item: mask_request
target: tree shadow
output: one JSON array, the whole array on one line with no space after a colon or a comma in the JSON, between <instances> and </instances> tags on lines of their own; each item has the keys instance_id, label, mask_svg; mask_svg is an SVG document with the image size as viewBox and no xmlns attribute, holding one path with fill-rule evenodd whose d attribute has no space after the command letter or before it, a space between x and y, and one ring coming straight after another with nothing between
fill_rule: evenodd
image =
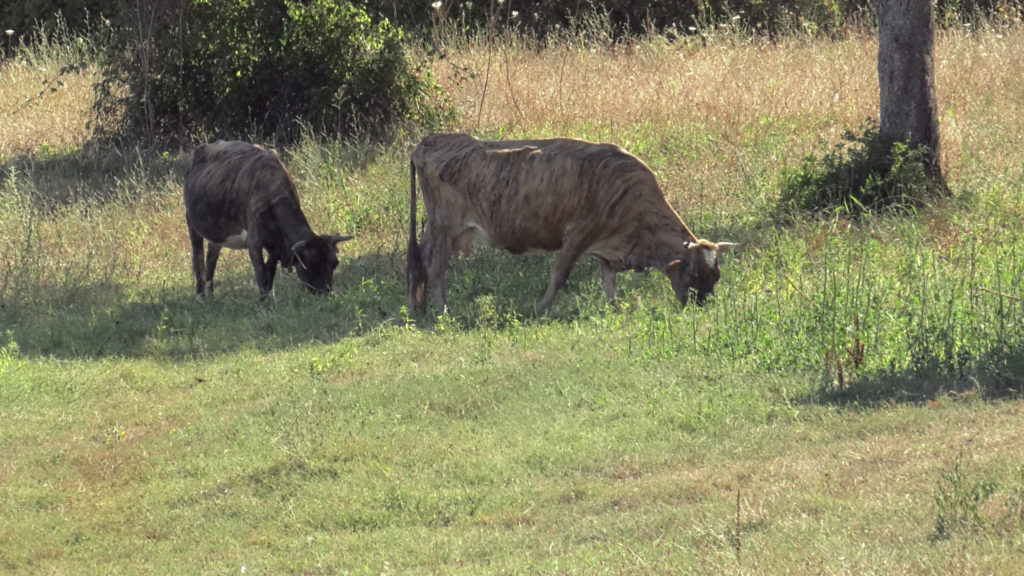
<instances>
[{"instance_id":1,"label":"tree shadow","mask_svg":"<svg viewBox=\"0 0 1024 576\"><path fill-rule=\"evenodd\" d=\"M334 293L325 297L308 294L293 273L280 269L275 284L276 304L261 303L249 263L236 259L218 270L215 298L204 302L195 301L191 274L180 271L160 285L139 288L114 280L63 286L36 286L31 294L0 300L0 323L18 344L21 355L61 359L90 359L117 357L180 361L233 353L242 349L281 350L312 342L331 343L374 332L384 326L413 324L421 330L435 330L439 324L469 331L485 328L496 329L532 323L568 322L607 310L599 266L593 258L581 258L547 316L538 314L537 308L554 264L555 254L519 256L478 245L469 256L453 258L447 274L449 314L442 318L430 294L426 318L413 319L406 308L406 248L397 246L345 259L335 273ZM655 271L621 274L620 297L663 280ZM6 335L0 330L0 346Z\"/></svg>"},{"instance_id":2,"label":"tree shadow","mask_svg":"<svg viewBox=\"0 0 1024 576\"><path fill-rule=\"evenodd\" d=\"M23 356L63 359L95 359L107 357L145 358L173 361L203 358L250 348L265 351L286 349L309 342L329 343L372 331L384 324L399 322L405 284L398 285L396 273L374 274L382 270L392 270L393 254L370 254L345 262L335 277L335 292L327 296L311 295L291 272L279 271L275 285L276 303L261 302L250 267L239 265L218 272L215 298L202 302L196 301L191 280L139 291L121 283L91 283L68 288L41 286L34 295L0 301L0 346L12 337Z\"/></svg>"},{"instance_id":3,"label":"tree shadow","mask_svg":"<svg viewBox=\"0 0 1024 576\"><path fill-rule=\"evenodd\" d=\"M182 174L188 156L180 152L157 154L139 149L127 150L88 142L84 147L60 149L44 146L32 153L13 156L0 164L0 181L15 183L19 190L30 192L26 195L34 209L44 213L79 202L102 205L138 193L149 188L148 184L165 180L173 174Z\"/></svg>"},{"instance_id":4,"label":"tree shadow","mask_svg":"<svg viewBox=\"0 0 1024 576\"><path fill-rule=\"evenodd\" d=\"M33 293L0 300L0 347L13 338L23 356L60 359L143 358L166 361L185 361L252 349L263 351L284 350L307 343L331 343L371 333L387 325L401 326L411 323L424 330L434 330L440 322L466 330L530 322L569 321L585 313L588 305L603 306L598 265L582 261L561 293L551 316L539 316L535 310L548 280L553 255L518 257L491 249L476 249L469 257L456 259L448 271L450 315L441 320L432 302L426 318L413 320L406 309L405 248L364 254L342 261L335 275L334 292L326 297L308 294L293 273L280 269L275 282L276 303L261 302L250 267L240 262L218 269L216 295L205 302L196 301L191 276L176 273L174 283L139 290L118 281L87 283L70 286L38 286Z\"/></svg>"}]
</instances>

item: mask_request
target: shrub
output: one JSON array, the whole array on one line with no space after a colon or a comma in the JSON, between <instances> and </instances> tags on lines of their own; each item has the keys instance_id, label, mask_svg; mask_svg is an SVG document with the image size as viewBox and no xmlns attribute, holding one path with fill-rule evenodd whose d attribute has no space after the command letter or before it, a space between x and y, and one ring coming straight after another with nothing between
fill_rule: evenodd
<instances>
[{"instance_id":1,"label":"shrub","mask_svg":"<svg viewBox=\"0 0 1024 576\"><path fill-rule=\"evenodd\" d=\"M797 211L820 213L840 211L856 214L867 211L904 210L916 208L945 192L944 185L928 176L925 165L927 154L924 148L910 148L906 142L894 141L880 135L877 124L869 121L861 133L846 131L842 141L820 159L814 154L808 155L797 169L783 170L781 177L781 194L778 207L779 216Z\"/></svg>"},{"instance_id":2,"label":"shrub","mask_svg":"<svg viewBox=\"0 0 1024 576\"><path fill-rule=\"evenodd\" d=\"M374 23L363 9L347 1L201 0L185 3L156 0L148 4L149 9L127 10L122 14L122 50L106 66L103 106L118 98L115 86L127 84L127 123L117 129L122 134L186 138L196 132L229 137L260 132L287 140L297 135L300 124L310 125L335 134L382 138L396 125L408 120L438 121L444 113L427 94L439 90L426 71L412 65L402 45L403 33L385 20Z\"/></svg>"}]
</instances>

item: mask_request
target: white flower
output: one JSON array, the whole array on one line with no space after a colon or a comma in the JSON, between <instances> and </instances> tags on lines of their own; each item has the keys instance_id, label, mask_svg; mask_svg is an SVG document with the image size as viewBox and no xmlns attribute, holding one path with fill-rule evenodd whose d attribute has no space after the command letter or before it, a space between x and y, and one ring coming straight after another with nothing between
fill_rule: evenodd
<instances>
[{"instance_id":1,"label":"white flower","mask_svg":"<svg viewBox=\"0 0 1024 576\"><path fill-rule=\"evenodd\" d=\"M442 5L442 1L440 0L435 0L431 5L432 8L439 11Z\"/></svg>"},{"instance_id":2,"label":"white flower","mask_svg":"<svg viewBox=\"0 0 1024 576\"><path fill-rule=\"evenodd\" d=\"M10 29L6 29L8 30L5 30L5 34L9 37L13 35L14 34L14 30Z\"/></svg>"},{"instance_id":3,"label":"white flower","mask_svg":"<svg viewBox=\"0 0 1024 576\"><path fill-rule=\"evenodd\" d=\"M518 18L519 12L517 11L512 11L511 14L511 18L515 19Z\"/></svg>"}]
</instances>

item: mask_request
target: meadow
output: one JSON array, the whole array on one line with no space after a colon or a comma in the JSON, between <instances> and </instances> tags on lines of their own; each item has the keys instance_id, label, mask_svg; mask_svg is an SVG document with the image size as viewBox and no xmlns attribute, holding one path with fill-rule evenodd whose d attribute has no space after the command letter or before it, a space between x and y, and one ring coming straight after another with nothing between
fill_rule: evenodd
<instances>
[{"instance_id":1,"label":"meadow","mask_svg":"<svg viewBox=\"0 0 1024 576\"><path fill-rule=\"evenodd\" d=\"M280 152L297 179L304 209L315 230L357 235L343 247L333 296L307 295L293 274L278 274L276 306L260 304L247 257L224 253L215 300L195 302L180 184L187 151L95 147L88 128L97 71L90 61L89 41L36 42L0 64L0 570L12 574L780 574L1014 574L1024 560L1024 122L1024 27L1013 23L941 31L935 48L943 164L953 196L908 214L773 217L781 175L878 115L877 44L869 29L833 41L796 35L773 42L721 26L689 40L652 36L627 45L567 35L542 47L528 40L444 37L431 69L459 114L448 129L492 138L568 136L619 143L650 165L683 220L701 237L745 243L726 257L714 302L681 310L666 279L656 272L621 274L618 309L605 306L597 265L581 261L547 317L535 314L553 259L549 256L516 257L479 246L449 270L449 314L416 321L404 309L409 153L419 136L413 132L389 147L351 145L312 132Z\"/></svg>"}]
</instances>

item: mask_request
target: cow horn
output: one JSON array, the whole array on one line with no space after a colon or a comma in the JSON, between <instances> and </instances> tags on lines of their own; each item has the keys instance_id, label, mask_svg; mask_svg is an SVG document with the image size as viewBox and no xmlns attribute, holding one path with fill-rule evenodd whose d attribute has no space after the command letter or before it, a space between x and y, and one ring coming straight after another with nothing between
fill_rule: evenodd
<instances>
[{"instance_id":1,"label":"cow horn","mask_svg":"<svg viewBox=\"0 0 1024 576\"><path fill-rule=\"evenodd\" d=\"M343 236L341 235L335 234L330 237L331 241L336 245L342 242L349 241L355 237L352 235L347 235Z\"/></svg>"},{"instance_id":2,"label":"cow horn","mask_svg":"<svg viewBox=\"0 0 1024 576\"><path fill-rule=\"evenodd\" d=\"M726 252L734 248L742 246L742 243L728 242L723 241L716 243L719 252Z\"/></svg>"},{"instance_id":3,"label":"cow horn","mask_svg":"<svg viewBox=\"0 0 1024 576\"><path fill-rule=\"evenodd\" d=\"M290 248L293 253L297 252L303 248L303 247L307 242L307 240L302 240L297 242Z\"/></svg>"}]
</instances>

